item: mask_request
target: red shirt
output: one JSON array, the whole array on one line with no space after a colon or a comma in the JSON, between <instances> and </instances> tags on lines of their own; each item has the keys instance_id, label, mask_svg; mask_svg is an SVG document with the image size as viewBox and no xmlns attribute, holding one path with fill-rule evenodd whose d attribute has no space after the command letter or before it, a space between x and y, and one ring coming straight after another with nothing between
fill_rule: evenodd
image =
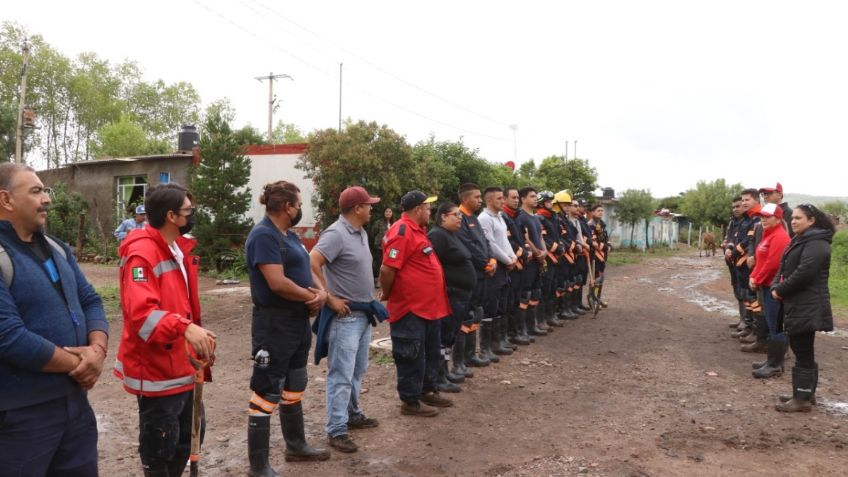
<instances>
[{"instance_id":1,"label":"red shirt","mask_svg":"<svg viewBox=\"0 0 848 477\"><path fill-rule=\"evenodd\" d=\"M776 226L763 230L763 236L755 251L755 266L750 276L751 280L759 287L769 288L780 266L781 258L784 251L791 240L781 221Z\"/></svg>"},{"instance_id":2,"label":"red shirt","mask_svg":"<svg viewBox=\"0 0 848 477\"><path fill-rule=\"evenodd\" d=\"M438 320L451 314L448 302L442 267L423 228L403 214L400 220L396 221L385 234L383 241L383 265L396 269L396 276L388 300L389 322L396 322L409 313L428 320Z\"/></svg>"}]
</instances>

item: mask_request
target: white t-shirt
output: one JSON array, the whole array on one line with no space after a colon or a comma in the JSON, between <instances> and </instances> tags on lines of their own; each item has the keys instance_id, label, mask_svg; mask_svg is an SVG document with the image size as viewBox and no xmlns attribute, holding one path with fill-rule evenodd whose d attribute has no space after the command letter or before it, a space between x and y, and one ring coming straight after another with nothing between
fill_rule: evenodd
<instances>
[{"instance_id":1,"label":"white t-shirt","mask_svg":"<svg viewBox=\"0 0 848 477\"><path fill-rule=\"evenodd\" d=\"M184 254L176 244L175 242L168 245L175 259L179 265L183 276L186 284L186 289L189 293L187 277L187 272L184 265Z\"/></svg>"}]
</instances>

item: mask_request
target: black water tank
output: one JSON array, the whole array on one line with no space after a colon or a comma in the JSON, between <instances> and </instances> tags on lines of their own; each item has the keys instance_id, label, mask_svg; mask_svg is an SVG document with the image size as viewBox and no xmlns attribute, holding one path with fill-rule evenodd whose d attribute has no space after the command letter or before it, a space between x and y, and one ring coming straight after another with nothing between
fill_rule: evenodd
<instances>
[{"instance_id":1,"label":"black water tank","mask_svg":"<svg viewBox=\"0 0 848 477\"><path fill-rule=\"evenodd\" d=\"M615 196L614 189L610 187L607 187L603 188L603 198L606 199L613 199Z\"/></svg>"},{"instance_id":2,"label":"black water tank","mask_svg":"<svg viewBox=\"0 0 848 477\"><path fill-rule=\"evenodd\" d=\"M178 152L189 153L191 152L193 148L199 145L199 133L195 125L183 125L181 130L178 135Z\"/></svg>"}]
</instances>

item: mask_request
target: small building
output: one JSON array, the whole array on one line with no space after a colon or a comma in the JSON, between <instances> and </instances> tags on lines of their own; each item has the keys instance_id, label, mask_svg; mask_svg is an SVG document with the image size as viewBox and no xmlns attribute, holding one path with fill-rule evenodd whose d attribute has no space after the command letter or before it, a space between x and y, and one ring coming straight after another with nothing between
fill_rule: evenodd
<instances>
[{"instance_id":1,"label":"small building","mask_svg":"<svg viewBox=\"0 0 848 477\"><path fill-rule=\"evenodd\" d=\"M59 183L65 184L69 190L80 193L89 205L89 220L98 236L108 237L122 220L132 216L135 206L143 203L148 187L169 182L175 182L185 185L189 182L189 167L202 161L196 147L193 152L82 161L58 168L38 171L39 176L46 186L54 186ZM282 179L293 183L300 188L303 201L303 218L296 230L308 247L316 240L316 222L311 199L314 189L313 183L295 166L307 148L307 144L285 144L281 145L252 145L247 147L246 154L251 162L251 173L248 184L252 197L251 206L247 214L255 223L262 219L264 212L258 198L264 184Z\"/></svg>"}]
</instances>

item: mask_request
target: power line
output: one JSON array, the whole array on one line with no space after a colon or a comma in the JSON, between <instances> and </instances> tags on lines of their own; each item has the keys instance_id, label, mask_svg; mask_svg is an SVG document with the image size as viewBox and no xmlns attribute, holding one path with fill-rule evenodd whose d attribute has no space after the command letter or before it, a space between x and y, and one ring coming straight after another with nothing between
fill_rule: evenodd
<instances>
[{"instance_id":1,"label":"power line","mask_svg":"<svg viewBox=\"0 0 848 477\"><path fill-rule=\"evenodd\" d=\"M460 127L423 114L416 111L374 94L365 89L360 87L355 84L349 84L352 88L367 96L410 114L461 132L500 141L510 141L511 139L496 136ZM332 78L334 75L272 42L248 29L197 0L192 1L214 15L228 23L239 30L265 43L271 47L287 55L320 73L328 77Z\"/></svg>"},{"instance_id":2,"label":"power line","mask_svg":"<svg viewBox=\"0 0 848 477\"><path fill-rule=\"evenodd\" d=\"M389 71L335 42L322 36L306 27L286 17L273 8L268 6L259 0L251 0L255 3L260 5L278 17L291 24L311 34L317 38L331 45L352 56L367 65L400 82L419 91L442 101L454 107L496 124L506 127L510 127L511 125L483 114L479 113L453 101L413 83Z\"/></svg>"}]
</instances>

